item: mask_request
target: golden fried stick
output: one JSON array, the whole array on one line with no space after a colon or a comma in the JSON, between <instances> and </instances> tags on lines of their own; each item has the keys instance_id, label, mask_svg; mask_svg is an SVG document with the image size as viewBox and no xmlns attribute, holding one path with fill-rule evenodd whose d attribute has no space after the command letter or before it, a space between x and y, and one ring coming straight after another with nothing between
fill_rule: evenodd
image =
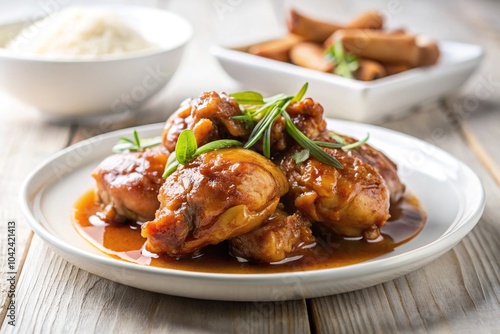
<instances>
[{"instance_id":1,"label":"golden fried stick","mask_svg":"<svg viewBox=\"0 0 500 334\"><path fill-rule=\"evenodd\" d=\"M383 16L379 13L375 11L367 11L362 13L350 22L344 27L347 29L382 29L384 22Z\"/></svg>"},{"instance_id":2,"label":"golden fried stick","mask_svg":"<svg viewBox=\"0 0 500 334\"><path fill-rule=\"evenodd\" d=\"M384 67L387 75L391 75L399 73L406 71L410 69L410 66L402 64L384 64Z\"/></svg>"},{"instance_id":3,"label":"golden fried stick","mask_svg":"<svg viewBox=\"0 0 500 334\"><path fill-rule=\"evenodd\" d=\"M290 58L291 62L295 64L303 67L320 71L325 72L332 72L334 68L333 62L326 60L324 56L324 49L322 46L315 43L307 42L302 42L292 47L290 51Z\"/></svg>"},{"instance_id":4,"label":"golden fried stick","mask_svg":"<svg viewBox=\"0 0 500 334\"><path fill-rule=\"evenodd\" d=\"M343 29L335 32L325 43L327 47L336 41L341 41L345 51L353 54L361 58L366 58L385 63L405 64L414 67L418 65L420 56L420 51L416 43L416 37L411 35L403 34L390 34L380 31L362 29Z\"/></svg>"},{"instance_id":5,"label":"golden fried stick","mask_svg":"<svg viewBox=\"0 0 500 334\"><path fill-rule=\"evenodd\" d=\"M440 54L439 49L435 41L428 37L424 36L417 36L416 42L419 50L419 61L418 66L427 66L436 64L439 58Z\"/></svg>"},{"instance_id":6,"label":"golden fried stick","mask_svg":"<svg viewBox=\"0 0 500 334\"><path fill-rule=\"evenodd\" d=\"M291 9L289 14L288 25L289 31L294 34L298 35L302 37L307 41L322 43L333 33L338 30L343 28L342 26L332 23L316 20L299 13L295 10Z\"/></svg>"},{"instance_id":7,"label":"golden fried stick","mask_svg":"<svg viewBox=\"0 0 500 334\"><path fill-rule=\"evenodd\" d=\"M355 78L359 80L366 81L371 81L380 78L385 77L387 74L385 68L378 62L365 59L360 60L360 65L358 69L355 73Z\"/></svg>"},{"instance_id":8,"label":"golden fried stick","mask_svg":"<svg viewBox=\"0 0 500 334\"><path fill-rule=\"evenodd\" d=\"M252 54L276 60L287 62L289 61L289 52L292 47L303 40L303 38L296 35L290 34L283 38L265 42L261 43L255 44L249 47L248 52Z\"/></svg>"}]
</instances>

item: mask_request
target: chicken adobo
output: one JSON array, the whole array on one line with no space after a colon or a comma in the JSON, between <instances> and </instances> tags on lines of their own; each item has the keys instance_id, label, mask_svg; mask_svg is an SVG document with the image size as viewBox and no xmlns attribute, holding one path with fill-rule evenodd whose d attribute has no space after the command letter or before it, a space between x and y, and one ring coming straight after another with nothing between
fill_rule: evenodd
<instances>
[{"instance_id":1,"label":"chicken adobo","mask_svg":"<svg viewBox=\"0 0 500 334\"><path fill-rule=\"evenodd\" d=\"M128 221L139 222L144 242L143 252L171 257L177 260L202 256L204 251L214 245L225 245L226 253L241 262L266 263L282 263L304 256L306 250L317 248L326 235L375 243L382 239L380 230L391 216L391 207L395 207L405 198L405 186L398 177L396 165L384 154L366 143L347 136L334 133L327 129L322 106L310 98L303 98L306 86L295 96L278 95L267 99L254 92L244 92L232 94L205 92L199 98L186 101L167 121L158 146L144 148L136 133L136 143L105 159L94 171L100 220L113 224L124 224Z\"/></svg>"},{"instance_id":2,"label":"chicken adobo","mask_svg":"<svg viewBox=\"0 0 500 334\"><path fill-rule=\"evenodd\" d=\"M143 222L154 219L155 213L159 206L158 195L160 188L165 181L162 176L166 163L168 155L167 151L161 147L156 147L139 152L126 152L112 155L104 160L94 171L92 175L96 182L97 193L103 208L101 212L106 220L116 220L123 221L128 219Z\"/></svg>"},{"instance_id":3,"label":"chicken adobo","mask_svg":"<svg viewBox=\"0 0 500 334\"><path fill-rule=\"evenodd\" d=\"M273 163L255 152L239 148L227 148L206 153L180 168L168 177L158 196L161 204L156 214L156 218L143 226L142 234L147 240L148 249L157 253L166 253L170 255L180 255L197 253L204 246L218 243L249 232L261 225L276 209L281 197L288 192L288 184L281 170Z\"/></svg>"}]
</instances>

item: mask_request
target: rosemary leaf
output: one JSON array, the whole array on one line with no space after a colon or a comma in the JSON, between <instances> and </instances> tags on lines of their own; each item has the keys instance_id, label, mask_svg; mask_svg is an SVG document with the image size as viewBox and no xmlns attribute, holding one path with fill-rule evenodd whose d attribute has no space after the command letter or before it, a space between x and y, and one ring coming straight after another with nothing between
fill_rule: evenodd
<instances>
[{"instance_id":1,"label":"rosemary leaf","mask_svg":"<svg viewBox=\"0 0 500 334\"><path fill-rule=\"evenodd\" d=\"M112 147L112 152L116 154L121 153L127 151L133 151L137 150L134 148L136 148L135 144L131 144L126 142L119 142Z\"/></svg>"},{"instance_id":2,"label":"rosemary leaf","mask_svg":"<svg viewBox=\"0 0 500 334\"><path fill-rule=\"evenodd\" d=\"M169 176L178 168L179 164L179 163L176 157L176 153L175 151L171 153L168 159L165 167L164 172L162 176L163 178L167 178Z\"/></svg>"},{"instance_id":3,"label":"rosemary leaf","mask_svg":"<svg viewBox=\"0 0 500 334\"><path fill-rule=\"evenodd\" d=\"M264 104L264 100L262 95L260 93L251 91L243 91L245 92L240 92L229 94L230 96L235 98L240 105L257 105Z\"/></svg>"},{"instance_id":4,"label":"rosemary leaf","mask_svg":"<svg viewBox=\"0 0 500 334\"><path fill-rule=\"evenodd\" d=\"M303 162L310 158L310 151L306 149L304 149L293 154L293 158L295 162L296 163L298 164Z\"/></svg>"},{"instance_id":5,"label":"rosemary leaf","mask_svg":"<svg viewBox=\"0 0 500 334\"><path fill-rule=\"evenodd\" d=\"M334 143L319 141L314 141L312 142L321 147L334 148L343 148L345 145L346 144Z\"/></svg>"},{"instance_id":6,"label":"rosemary leaf","mask_svg":"<svg viewBox=\"0 0 500 334\"><path fill-rule=\"evenodd\" d=\"M263 119L259 121L253 130L247 142L244 146L244 148L249 148L253 146L260 138L263 134L267 127L271 127L273 122L276 118L281 112L281 106L275 105L271 111L265 115Z\"/></svg>"},{"instance_id":7,"label":"rosemary leaf","mask_svg":"<svg viewBox=\"0 0 500 334\"><path fill-rule=\"evenodd\" d=\"M116 154L124 152L133 152L142 151L143 149L152 147L160 145L162 141L161 137L146 138L141 140L139 137L138 133L135 129L133 133L134 140L125 137L121 137L117 143L112 148L112 152Z\"/></svg>"},{"instance_id":8,"label":"rosemary leaf","mask_svg":"<svg viewBox=\"0 0 500 334\"><path fill-rule=\"evenodd\" d=\"M238 115L232 116L232 119L246 121L253 121L253 119L252 115L248 114L244 114L246 115Z\"/></svg>"},{"instance_id":9,"label":"rosemary leaf","mask_svg":"<svg viewBox=\"0 0 500 334\"><path fill-rule=\"evenodd\" d=\"M361 146L368 141L370 137L369 133L367 133L366 137L361 140L358 141L353 143L342 146L342 149L345 151L347 151Z\"/></svg>"},{"instance_id":10,"label":"rosemary leaf","mask_svg":"<svg viewBox=\"0 0 500 334\"><path fill-rule=\"evenodd\" d=\"M262 151L263 149L263 155L268 159L270 159L271 153L271 138L272 122L270 127L269 125L264 132L263 141L263 146Z\"/></svg>"},{"instance_id":11,"label":"rosemary leaf","mask_svg":"<svg viewBox=\"0 0 500 334\"><path fill-rule=\"evenodd\" d=\"M346 145L345 139L339 135L335 133L331 132L329 134L330 138L334 139L334 140L343 145Z\"/></svg>"},{"instance_id":12,"label":"rosemary leaf","mask_svg":"<svg viewBox=\"0 0 500 334\"><path fill-rule=\"evenodd\" d=\"M210 142L202 146L196 150L195 157L208 152L220 149L238 146L242 146L242 144L240 141L229 139L221 139L223 140L218 140Z\"/></svg>"},{"instance_id":13,"label":"rosemary leaf","mask_svg":"<svg viewBox=\"0 0 500 334\"><path fill-rule=\"evenodd\" d=\"M151 138L141 139L141 148L148 148L160 145L162 142L162 138L160 137L155 137Z\"/></svg>"},{"instance_id":14,"label":"rosemary leaf","mask_svg":"<svg viewBox=\"0 0 500 334\"><path fill-rule=\"evenodd\" d=\"M297 94L292 98L291 102L297 102L301 100L304 96L307 90L308 86L308 82L306 82L301 88Z\"/></svg>"},{"instance_id":15,"label":"rosemary leaf","mask_svg":"<svg viewBox=\"0 0 500 334\"><path fill-rule=\"evenodd\" d=\"M141 147L141 143L137 130L134 129L133 133L136 145L140 148Z\"/></svg>"},{"instance_id":16,"label":"rosemary leaf","mask_svg":"<svg viewBox=\"0 0 500 334\"><path fill-rule=\"evenodd\" d=\"M311 155L319 161L328 165L341 169L343 168L343 165L335 158L331 156L322 149L310 139L301 132L293 123L290 117L286 111L282 111L286 121L286 130L289 135L302 147L309 150Z\"/></svg>"}]
</instances>

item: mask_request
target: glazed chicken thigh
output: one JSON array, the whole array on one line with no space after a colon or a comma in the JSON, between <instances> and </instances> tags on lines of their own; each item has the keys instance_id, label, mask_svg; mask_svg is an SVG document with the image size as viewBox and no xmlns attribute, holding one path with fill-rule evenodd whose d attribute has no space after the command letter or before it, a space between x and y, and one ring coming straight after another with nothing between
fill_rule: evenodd
<instances>
[{"instance_id":1,"label":"glazed chicken thigh","mask_svg":"<svg viewBox=\"0 0 500 334\"><path fill-rule=\"evenodd\" d=\"M164 146L171 152L175 150L175 145L180 134L184 129L188 129L192 130L196 138L198 147L212 141L223 138L241 138L249 135L250 131L245 126L244 122L233 119L232 116L241 115L239 106L235 99L230 97L226 93L206 92L197 98L185 101L181 106L166 122L162 137Z\"/></svg>"},{"instance_id":2,"label":"glazed chicken thigh","mask_svg":"<svg viewBox=\"0 0 500 334\"><path fill-rule=\"evenodd\" d=\"M291 215L278 208L267 220L254 230L238 237L229 240L230 250L233 255L255 262L262 262L269 263L281 261L288 257L290 253L305 246L312 244L315 240L311 230L311 221L299 213Z\"/></svg>"},{"instance_id":3,"label":"glazed chicken thigh","mask_svg":"<svg viewBox=\"0 0 500 334\"><path fill-rule=\"evenodd\" d=\"M279 168L263 156L253 151L239 148L228 148L209 152L199 156L170 175L160 190L159 197L161 205L154 220L147 222L142 229L142 234L147 240L147 247L149 251L168 254L173 256L193 254L206 245L215 244L248 233L264 222L275 210L282 196L288 191L288 185L285 177Z\"/></svg>"},{"instance_id":4,"label":"glazed chicken thigh","mask_svg":"<svg viewBox=\"0 0 500 334\"><path fill-rule=\"evenodd\" d=\"M169 154L161 147L157 147L139 152L131 152L115 154L102 161L97 168L93 171L92 175L96 182L97 193L102 205L102 213L105 219L109 221L122 221L127 219L144 222L153 219L156 211L160 204L157 198L158 193L161 186L164 182L162 176L166 163Z\"/></svg>"},{"instance_id":5,"label":"glazed chicken thigh","mask_svg":"<svg viewBox=\"0 0 500 334\"><path fill-rule=\"evenodd\" d=\"M385 154L378 150L367 144L364 144L350 151L364 162L372 166L377 170L384 180L390 193L390 199L392 204L396 203L403 197L405 190L405 186L401 181L398 175L396 164L388 158ZM356 142L354 138L342 136L348 144Z\"/></svg>"},{"instance_id":6,"label":"glazed chicken thigh","mask_svg":"<svg viewBox=\"0 0 500 334\"><path fill-rule=\"evenodd\" d=\"M389 217L389 192L384 180L375 168L365 162L349 152L338 149L322 148L329 154L341 162L345 168L339 169L322 163L314 158L310 158L301 163L296 163L293 155L303 149L297 146L288 151L281 160L280 167L287 177L290 188L288 197L296 208L307 215L313 220L320 223L341 236L352 237L364 236L371 239L377 237L373 231L384 224Z\"/></svg>"}]
</instances>

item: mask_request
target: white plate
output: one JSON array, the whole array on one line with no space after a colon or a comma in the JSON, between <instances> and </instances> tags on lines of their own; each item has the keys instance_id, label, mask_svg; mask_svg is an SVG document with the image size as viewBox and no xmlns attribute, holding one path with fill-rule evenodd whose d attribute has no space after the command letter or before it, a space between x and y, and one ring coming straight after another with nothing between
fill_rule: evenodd
<instances>
[{"instance_id":1,"label":"white plate","mask_svg":"<svg viewBox=\"0 0 500 334\"><path fill-rule=\"evenodd\" d=\"M370 82L366 82L349 79L330 74L304 68L288 63L277 61L254 55L227 47L214 46L210 50L228 74L249 89L257 88L270 94L277 94L283 92L292 93L298 91L305 81L309 83L308 95L313 96L324 105L326 116L359 121L372 121L407 112L412 108L434 101L451 93L460 87L479 65L483 57L483 49L477 45L446 41L442 41L438 43L442 55L437 65L424 68L417 68Z\"/></svg>"},{"instance_id":2,"label":"white plate","mask_svg":"<svg viewBox=\"0 0 500 334\"><path fill-rule=\"evenodd\" d=\"M73 205L79 196L92 187L94 183L90 175L94 167L111 152L111 148L121 136L130 136L132 129L118 131L84 141L63 150L37 168L24 183L21 194L21 206L33 230L69 262L87 271L114 281L139 288L168 294L205 299L244 301L282 300L317 297L369 287L401 276L432 261L453 247L475 226L484 208L484 193L480 180L468 167L444 151L423 141L389 130L373 126L342 121L329 122L329 128L340 132L360 137L370 132L370 143L385 152L399 164L403 180L418 197L428 213L428 221L421 233L414 239L386 255L363 263L338 268L314 271L272 274L219 274L191 272L143 266L111 258L90 245L74 228L70 220ZM157 136L163 128L163 124L154 124L137 128L142 137Z\"/></svg>"}]
</instances>

